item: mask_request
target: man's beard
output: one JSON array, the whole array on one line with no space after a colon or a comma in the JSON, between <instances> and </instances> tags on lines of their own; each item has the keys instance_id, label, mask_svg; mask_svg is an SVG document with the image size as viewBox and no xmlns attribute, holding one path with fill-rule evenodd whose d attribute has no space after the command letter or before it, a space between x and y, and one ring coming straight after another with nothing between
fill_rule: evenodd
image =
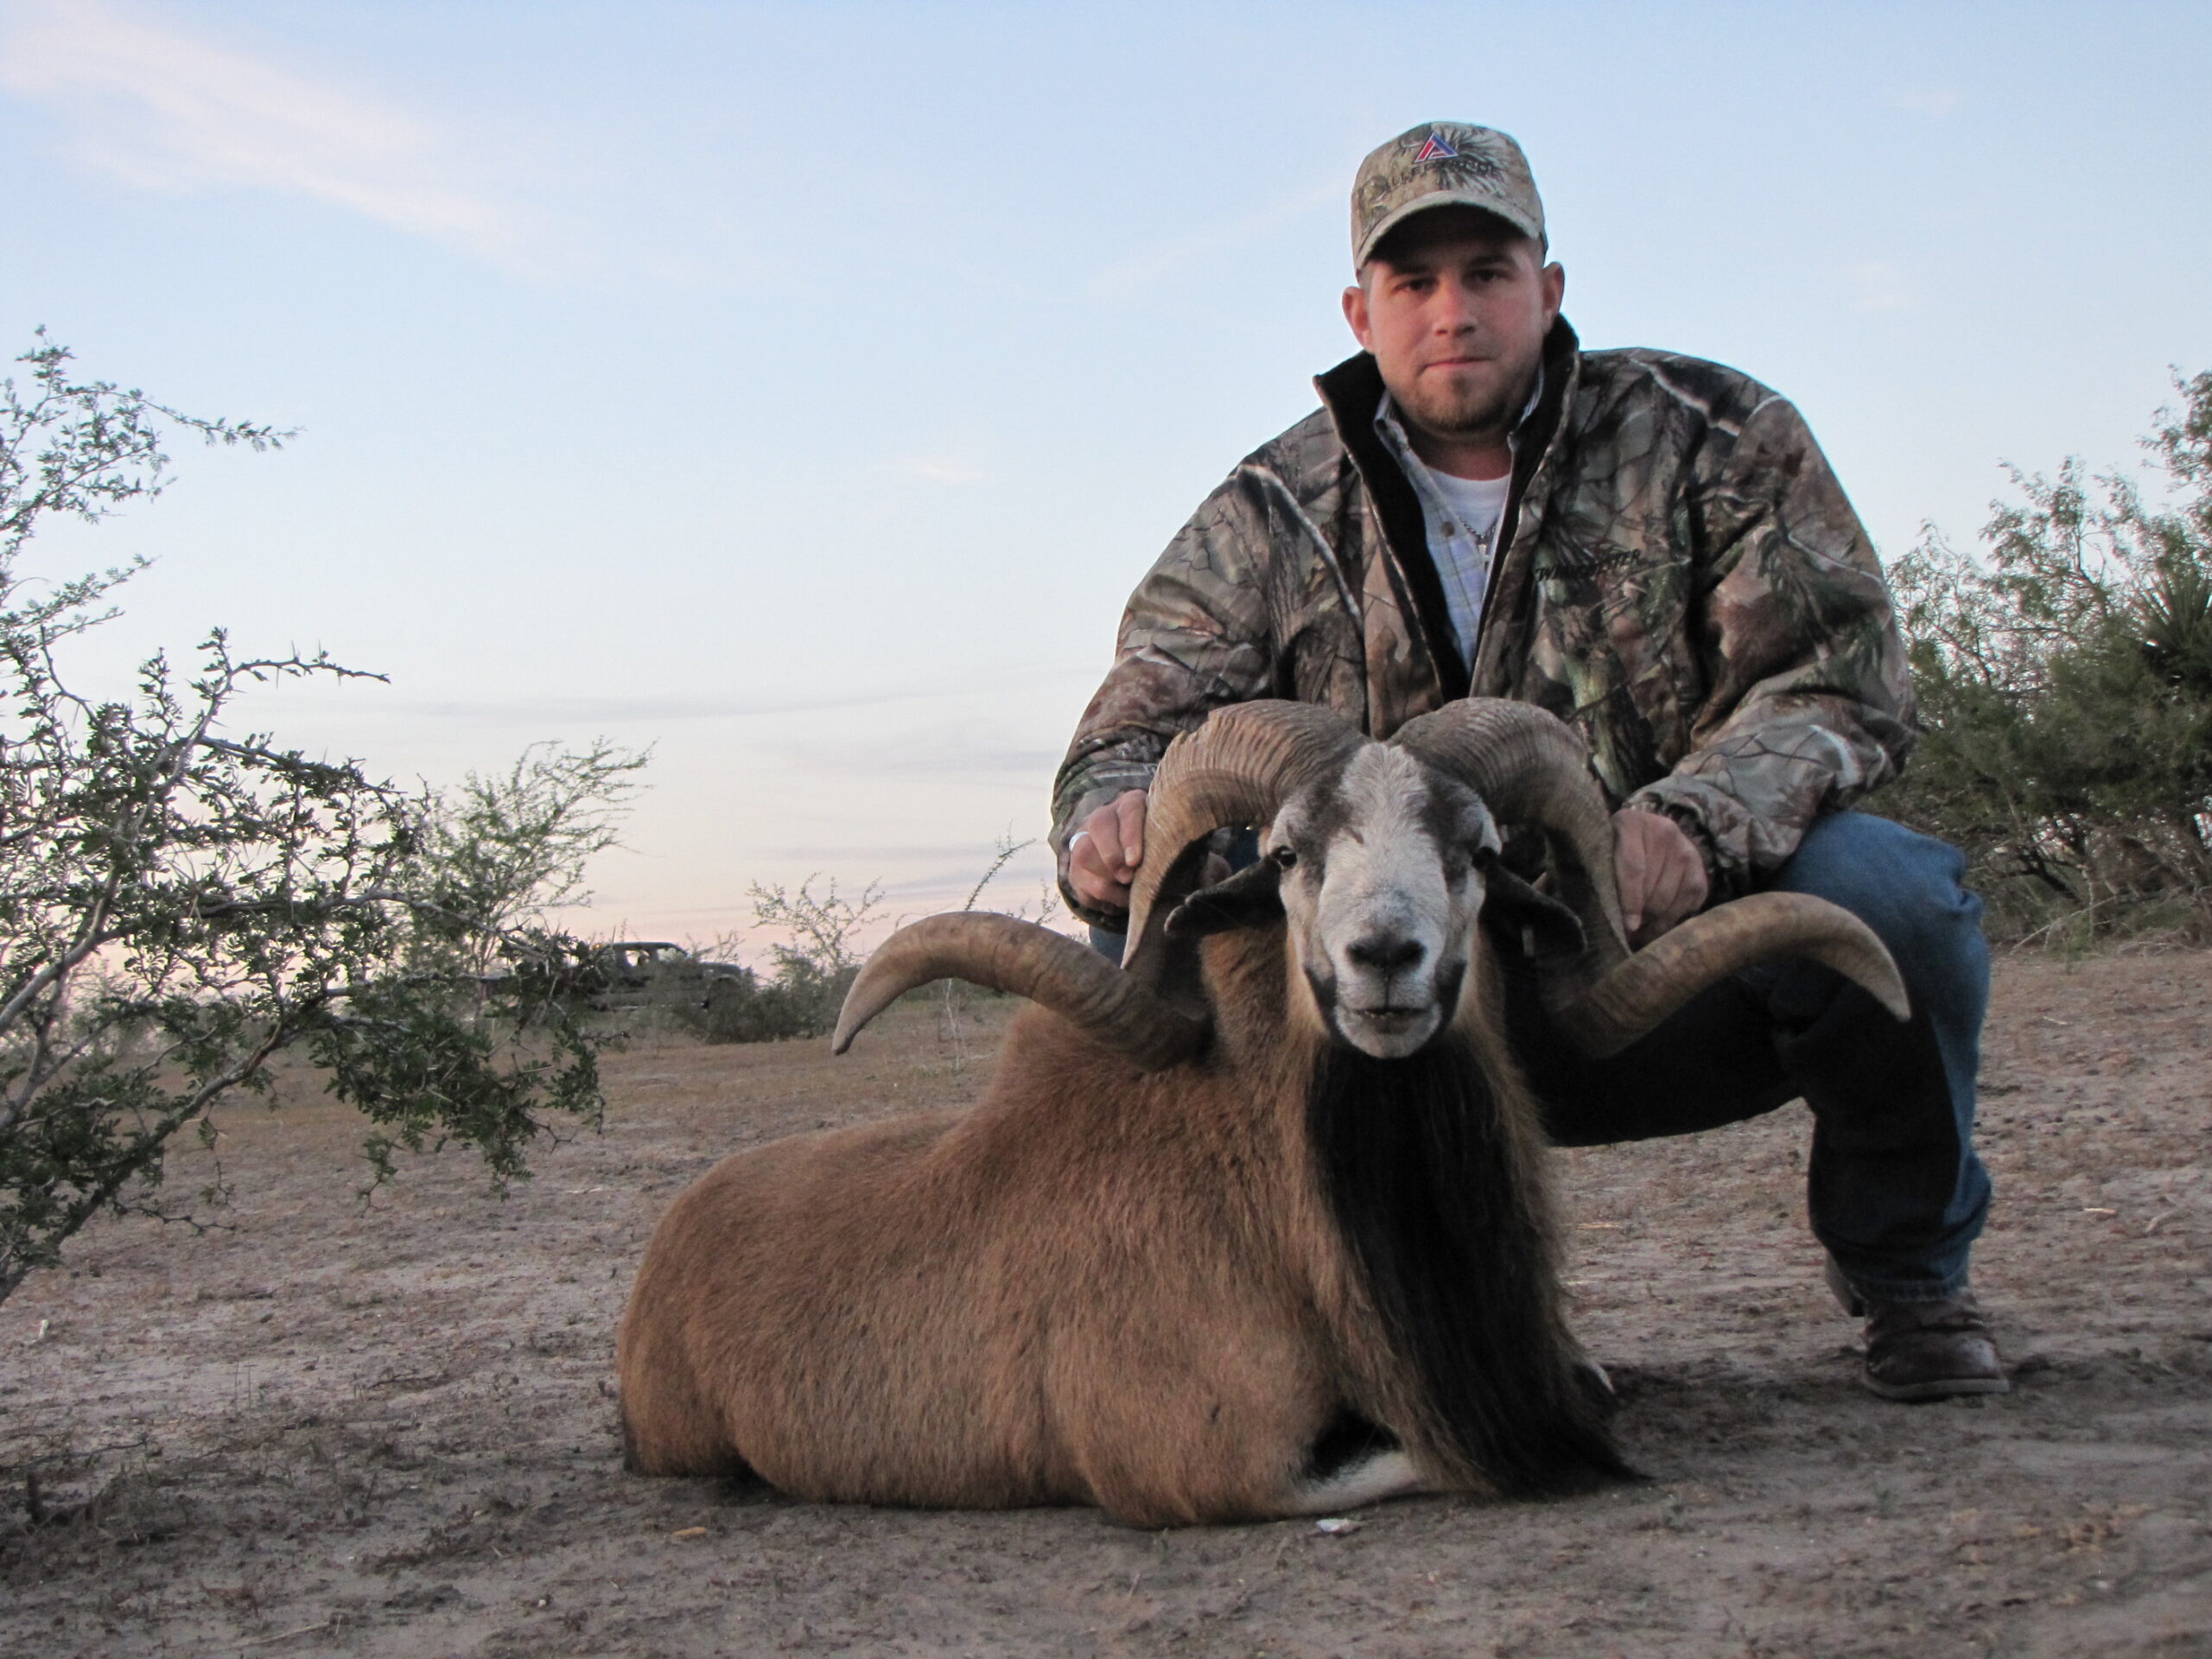
<instances>
[{"instance_id":1,"label":"man's beard","mask_svg":"<svg viewBox=\"0 0 2212 1659\"><path fill-rule=\"evenodd\" d=\"M1442 378L1416 376L1414 385L1408 389L1390 388L1394 400L1417 427L1442 438L1460 439L1506 435L1517 422L1533 385L1537 365L1535 359L1499 380L1486 378L1471 385Z\"/></svg>"}]
</instances>

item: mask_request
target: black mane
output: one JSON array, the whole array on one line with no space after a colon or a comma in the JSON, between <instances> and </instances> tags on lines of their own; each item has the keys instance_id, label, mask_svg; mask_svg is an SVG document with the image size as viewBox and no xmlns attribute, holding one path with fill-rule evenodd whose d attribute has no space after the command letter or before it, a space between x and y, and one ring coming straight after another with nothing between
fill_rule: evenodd
<instances>
[{"instance_id":1,"label":"black mane","mask_svg":"<svg viewBox=\"0 0 2212 1659\"><path fill-rule=\"evenodd\" d=\"M1426 1385L1441 1427L1469 1462L1509 1494L1583 1490L1602 1477L1631 1478L1580 1378L1557 1313L1548 1237L1516 1176L1510 1135L1481 1069L1465 1043L1448 1035L1408 1059L1380 1061L1337 1042L1328 1046L1316 1067L1308 1102L1308 1128L1332 1208L1393 1341Z\"/></svg>"}]
</instances>

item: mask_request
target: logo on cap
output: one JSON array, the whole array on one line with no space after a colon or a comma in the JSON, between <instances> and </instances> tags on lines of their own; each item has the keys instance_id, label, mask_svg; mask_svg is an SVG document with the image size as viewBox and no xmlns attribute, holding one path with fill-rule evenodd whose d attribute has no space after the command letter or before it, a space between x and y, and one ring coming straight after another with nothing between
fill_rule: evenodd
<instances>
[{"instance_id":1,"label":"logo on cap","mask_svg":"<svg viewBox=\"0 0 2212 1659\"><path fill-rule=\"evenodd\" d=\"M1422 147L1414 159L1416 165L1447 159L1457 159L1459 152L1440 133L1432 131Z\"/></svg>"}]
</instances>

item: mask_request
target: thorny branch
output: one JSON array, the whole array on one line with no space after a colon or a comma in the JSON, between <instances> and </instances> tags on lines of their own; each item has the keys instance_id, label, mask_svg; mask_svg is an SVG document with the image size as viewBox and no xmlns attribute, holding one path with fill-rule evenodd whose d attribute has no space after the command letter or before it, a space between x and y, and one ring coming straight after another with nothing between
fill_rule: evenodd
<instances>
[{"instance_id":1,"label":"thorny branch","mask_svg":"<svg viewBox=\"0 0 2212 1659\"><path fill-rule=\"evenodd\" d=\"M365 1149L376 1179L390 1176L394 1149L458 1141L480 1152L497 1184L524 1176L524 1152L562 1114L594 1121L599 1107L594 1047L560 993L588 973L588 950L537 920L549 897L578 891L582 861L612 842L617 808L645 758L600 743L577 753L541 747L488 783L473 777L460 798L397 790L350 761L313 760L264 735L223 729L241 690L286 677L380 678L314 655L236 656L219 629L203 643L200 673L181 681L161 654L140 665L134 696L93 696L72 686L63 647L116 613L109 599L143 562L53 585L18 570L18 559L39 524L57 516L93 522L165 486L165 428L261 450L289 435L264 425L194 418L107 382L73 379L67 352L41 337L27 353L28 386L0 379L0 1300L100 1210L148 1207L170 1139L230 1091L265 1090L271 1058L298 1051L375 1125Z\"/></svg>"}]
</instances>

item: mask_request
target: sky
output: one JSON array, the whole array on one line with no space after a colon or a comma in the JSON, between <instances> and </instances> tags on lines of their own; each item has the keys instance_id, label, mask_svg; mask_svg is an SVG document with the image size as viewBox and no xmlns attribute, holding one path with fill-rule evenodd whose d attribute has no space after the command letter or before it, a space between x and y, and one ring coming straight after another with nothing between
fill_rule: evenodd
<instances>
[{"instance_id":1,"label":"sky","mask_svg":"<svg viewBox=\"0 0 2212 1659\"><path fill-rule=\"evenodd\" d=\"M103 526L42 537L26 566L57 577L142 554L156 559L77 664L89 684L221 626L253 649L316 648L390 679L259 694L239 723L389 776L448 785L545 741L652 747L647 791L593 875L593 933L704 941L745 929L752 883L883 884L887 918L958 905L1004 839L1039 839L992 884L988 902L1039 908L1050 777L1111 652L1122 603L1184 518L1239 458L1313 409L1310 378L1353 350L1340 315L1350 179L1368 149L1425 119L1472 119L1513 132L1530 155L1585 346L1654 346L1721 359L1781 390L1803 409L1886 557L1906 552L1928 522L1969 543L2014 465L2131 464L2175 372L2212 368L2212 8L2198 4L1627 5L803 4L0 0L0 344L25 350L41 324L95 374L187 410L298 429L276 454L177 448L175 486Z\"/></svg>"}]
</instances>

